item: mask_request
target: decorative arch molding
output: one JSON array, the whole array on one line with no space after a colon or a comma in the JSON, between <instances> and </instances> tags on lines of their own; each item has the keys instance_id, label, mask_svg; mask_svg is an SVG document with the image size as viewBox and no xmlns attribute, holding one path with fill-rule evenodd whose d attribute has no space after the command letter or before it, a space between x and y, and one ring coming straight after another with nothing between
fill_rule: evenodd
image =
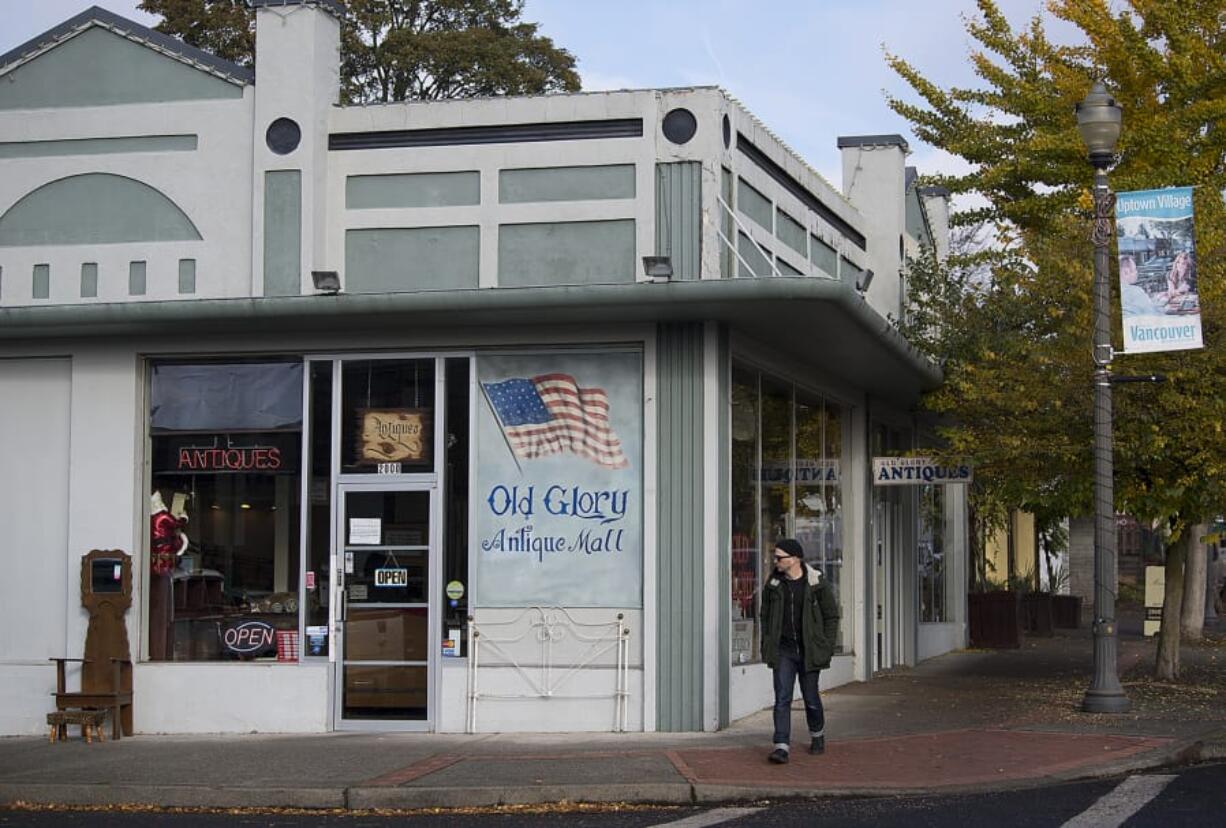
<instances>
[{"instance_id":1,"label":"decorative arch molding","mask_svg":"<svg viewBox=\"0 0 1226 828\"><path fill-rule=\"evenodd\" d=\"M86 173L66 177L46 183L22 197L0 217L0 247L198 240L203 239L194 224L182 209L156 188L135 179L111 173Z\"/></svg>"}]
</instances>

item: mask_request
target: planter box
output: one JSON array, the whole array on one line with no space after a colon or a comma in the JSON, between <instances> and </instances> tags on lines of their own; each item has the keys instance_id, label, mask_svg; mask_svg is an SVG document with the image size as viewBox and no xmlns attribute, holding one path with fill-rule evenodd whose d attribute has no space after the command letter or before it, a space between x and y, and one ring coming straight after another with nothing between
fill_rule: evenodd
<instances>
[{"instance_id":1,"label":"planter box","mask_svg":"<svg viewBox=\"0 0 1226 828\"><path fill-rule=\"evenodd\" d=\"M1021 626L1019 622L1019 594L1011 591L996 591L998 592L968 593L968 614L970 646L980 648L1019 648L1021 639Z\"/></svg>"},{"instance_id":2,"label":"planter box","mask_svg":"<svg viewBox=\"0 0 1226 828\"><path fill-rule=\"evenodd\" d=\"M1050 593L1036 592L1023 595L1020 601L1020 622L1025 632L1032 635L1048 637L1054 635L1053 604L1053 597Z\"/></svg>"},{"instance_id":3,"label":"planter box","mask_svg":"<svg viewBox=\"0 0 1226 828\"><path fill-rule=\"evenodd\" d=\"M1052 595L1053 611L1053 624L1057 628L1077 629L1079 626L1082 600L1080 596L1066 595Z\"/></svg>"}]
</instances>

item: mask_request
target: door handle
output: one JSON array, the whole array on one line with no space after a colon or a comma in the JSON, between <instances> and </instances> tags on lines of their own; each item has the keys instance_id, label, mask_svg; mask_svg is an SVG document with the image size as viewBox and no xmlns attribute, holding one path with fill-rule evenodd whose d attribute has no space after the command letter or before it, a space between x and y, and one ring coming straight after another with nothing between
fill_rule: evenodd
<instances>
[{"instance_id":1,"label":"door handle","mask_svg":"<svg viewBox=\"0 0 1226 828\"><path fill-rule=\"evenodd\" d=\"M341 584L340 589L340 608L339 619L342 623L347 620L347 609L348 605L347 590L344 584Z\"/></svg>"}]
</instances>

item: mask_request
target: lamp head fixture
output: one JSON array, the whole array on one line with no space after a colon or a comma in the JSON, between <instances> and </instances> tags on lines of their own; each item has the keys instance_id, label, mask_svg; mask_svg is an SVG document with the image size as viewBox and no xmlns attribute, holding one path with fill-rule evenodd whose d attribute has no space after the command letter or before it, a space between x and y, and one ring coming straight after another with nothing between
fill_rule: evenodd
<instances>
[{"instance_id":1,"label":"lamp head fixture","mask_svg":"<svg viewBox=\"0 0 1226 828\"><path fill-rule=\"evenodd\" d=\"M1077 104L1075 108L1078 130L1087 149L1090 162L1098 169L1106 169L1114 158L1116 145L1120 135L1122 119L1122 108L1109 93L1101 80L1096 80L1084 100Z\"/></svg>"},{"instance_id":2,"label":"lamp head fixture","mask_svg":"<svg viewBox=\"0 0 1226 828\"><path fill-rule=\"evenodd\" d=\"M856 281L855 286L856 291L862 294L867 291L875 275L873 269L866 269Z\"/></svg>"},{"instance_id":3,"label":"lamp head fixture","mask_svg":"<svg viewBox=\"0 0 1226 828\"><path fill-rule=\"evenodd\" d=\"M341 287L338 271L311 271L311 276L315 290L320 294L333 295L340 293Z\"/></svg>"},{"instance_id":4,"label":"lamp head fixture","mask_svg":"<svg viewBox=\"0 0 1226 828\"><path fill-rule=\"evenodd\" d=\"M670 256L643 256L642 261L645 275L649 277L654 282L665 282L670 281L673 275L673 270Z\"/></svg>"}]
</instances>

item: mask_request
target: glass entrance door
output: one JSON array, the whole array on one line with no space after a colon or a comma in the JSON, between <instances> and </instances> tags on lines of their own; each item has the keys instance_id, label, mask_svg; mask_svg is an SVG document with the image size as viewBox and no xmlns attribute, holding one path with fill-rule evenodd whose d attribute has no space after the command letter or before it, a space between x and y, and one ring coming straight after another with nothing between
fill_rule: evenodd
<instances>
[{"instance_id":1,"label":"glass entrance door","mask_svg":"<svg viewBox=\"0 0 1226 828\"><path fill-rule=\"evenodd\" d=\"M434 650L429 643L437 639L429 597L438 591L433 589L435 536L435 490L428 488L381 488L365 483L340 486L338 496L338 595L339 665L336 694L338 727L357 729L427 729L431 726Z\"/></svg>"}]
</instances>

